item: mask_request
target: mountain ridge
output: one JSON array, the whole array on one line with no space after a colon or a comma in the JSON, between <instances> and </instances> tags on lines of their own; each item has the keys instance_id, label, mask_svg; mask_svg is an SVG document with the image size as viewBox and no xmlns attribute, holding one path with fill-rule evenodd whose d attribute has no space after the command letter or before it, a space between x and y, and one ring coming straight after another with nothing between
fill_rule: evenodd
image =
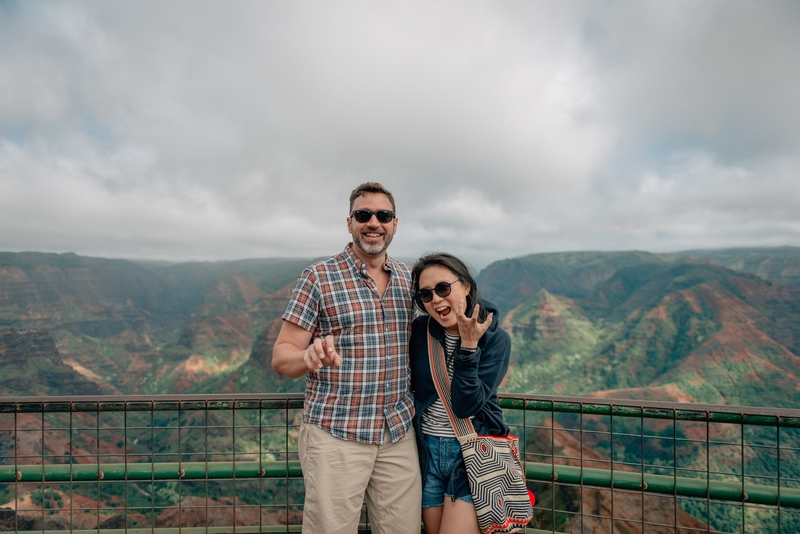
<instances>
[{"instance_id":1,"label":"mountain ridge","mask_svg":"<svg viewBox=\"0 0 800 534\"><path fill-rule=\"evenodd\" d=\"M797 397L790 390L800 351L800 299L797 288L780 281L793 281L793 269L800 264L800 248L698 250L661 254L639 251L597 251L533 254L492 263L477 276L482 294L500 306L502 323L514 339L511 370L503 388L507 391L573 394L603 391L633 392L645 388L677 387L683 396L702 402L734 402L726 381L742 381L754 396L748 404L778 396L758 393L773 380L787 403ZM135 393L299 391L304 384L278 376L271 370L271 347L279 330L282 314L297 276L313 259L254 259L225 262L158 263L83 257L74 254L16 253L0 252L0 329L40 329L52 337L61 362L106 393Z\"/></svg>"},{"instance_id":2,"label":"mountain ridge","mask_svg":"<svg viewBox=\"0 0 800 534\"><path fill-rule=\"evenodd\" d=\"M683 397L710 404L757 404L766 402L774 406L791 407L800 402L800 328L800 289L714 265L691 263L658 263L623 267L580 300L543 291L507 314L503 324L512 336L512 367L506 387L511 392L576 395L612 390L623 396L625 391L668 386L679 389Z\"/></svg>"}]
</instances>

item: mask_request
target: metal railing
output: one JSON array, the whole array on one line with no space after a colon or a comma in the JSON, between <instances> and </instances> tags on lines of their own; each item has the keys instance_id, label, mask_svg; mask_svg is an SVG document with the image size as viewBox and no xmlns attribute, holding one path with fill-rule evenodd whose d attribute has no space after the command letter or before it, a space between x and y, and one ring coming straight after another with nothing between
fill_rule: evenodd
<instances>
[{"instance_id":1,"label":"metal railing","mask_svg":"<svg viewBox=\"0 0 800 534\"><path fill-rule=\"evenodd\" d=\"M527 478L538 499L534 528L548 532L665 532L800 533L800 410L794 410L551 396L505 395L501 402L505 418L524 439Z\"/></svg>"},{"instance_id":2,"label":"metal railing","mask_svg":"<svg viewBox=\"0 0 800 534\"><path fill-rule=\"evenodd\" d=\"M0 398L0 530L23 532L181 533L232 532L300 532L302 519L303 485L295 441L302 410L302 394L233 395ZM787 410L572 397L505 395L500 399L506 420L520 439L529 486L538 497L531 532L611 533L640 532L800 532L800 410ZM367 510L363 512L361 530L369 531Z\"/></svg>"}]
</instances>

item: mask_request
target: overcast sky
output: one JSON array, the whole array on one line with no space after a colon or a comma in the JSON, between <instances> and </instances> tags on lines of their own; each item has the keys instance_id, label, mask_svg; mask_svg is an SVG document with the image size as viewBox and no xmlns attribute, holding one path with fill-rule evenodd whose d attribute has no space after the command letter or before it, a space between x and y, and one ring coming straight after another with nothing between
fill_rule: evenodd
<instances>
[{"instance_id":1,"label":"overcast sky","mask_svg":"<svg viewBox=\"0 0 800 534\"><path fill-rule=\"evenodd\" d=\"M66 252L94 256L180 260L211 260L282 256L309 257L338 253L348 241L345 222L349 192L362 181L381 181L397 196L399 229L389 252L408 259L434 249L461 254L480 269L494 260L537 252L640 249L658 252L707 247L800 245L800 3L796 1L461 1L216 1L0 1L0 250Z\"/></svg>"}]
</instances>

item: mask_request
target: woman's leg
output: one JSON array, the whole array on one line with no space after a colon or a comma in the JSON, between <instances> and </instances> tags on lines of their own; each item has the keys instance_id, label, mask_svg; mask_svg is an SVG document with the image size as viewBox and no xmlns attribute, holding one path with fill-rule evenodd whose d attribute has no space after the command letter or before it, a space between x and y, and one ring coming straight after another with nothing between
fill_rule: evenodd
<instances>
[{"instance_id":1,"label":"woman's leg","mask_svg":"<svg viewBox=\"0 0 800 534\"><path fill-rule=\"evenodd\" d=\"M440 525L442 520L443 508L442 506L434 506L436 507L422 508L422 518L426 534L439 534L440 530Z\"/></svg>"},{"instance_id":2,"label":"woman's leg","mask_svg":"<svg viewBox=\"0 0 800 534\"><path fill-rule=\"evenodd\" d=\"M443 461L445 470L452 461L449 457L442 458L442 452L448 452L440 447L442 438L429 435L423 435L423 441L428 458L425 481L425 485L422 490L422 518L426 534L438 534L441 522L445 489L447 485L448 474L441 470Z\"/></svg>"},{"instance_id":3,"label":"woman's leg","mask_svg":"<svg viewBox=\"0 0 800 534\"><path fill-rule=\"evenodd\" d=\"M466 502L462 500L453 501L449 498L445 498L440 524L436 534L480 534L476 511L472 502ZM426 524L426 534L427 532L427 521Z\"/></svg>"}]
</instances>

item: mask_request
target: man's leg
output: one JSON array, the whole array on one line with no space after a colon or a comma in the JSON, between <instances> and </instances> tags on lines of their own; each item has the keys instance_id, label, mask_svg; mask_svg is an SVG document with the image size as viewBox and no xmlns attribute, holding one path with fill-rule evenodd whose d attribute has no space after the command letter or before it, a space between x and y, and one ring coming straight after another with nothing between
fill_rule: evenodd
<instances>
[{"instance_id":1,"label":"man's leg","mask_svg":"<svg viewBox=\"0 0 800 534\"><path fill-rule=\"evenodd\" d=\"M366 493L367 504L371 528L374 534L418 534L421 529L421 481L415 436L413 426L399 443L393 444L387 427L384 432L384 444L380 447Z\"/></svg>"},{"instance_id":2,"label":"man's leg","mask_svg":"<svg viewBox=\"0 0 800 534\"><path fill-rule=\"evenodd\" d=\"M303 534L356 534L365 492L379 447L336 438L326 431L315 426L303 423L299 430L298 450L303 471L306 491L303 520Z\"/></svg>"}]
</instances>

